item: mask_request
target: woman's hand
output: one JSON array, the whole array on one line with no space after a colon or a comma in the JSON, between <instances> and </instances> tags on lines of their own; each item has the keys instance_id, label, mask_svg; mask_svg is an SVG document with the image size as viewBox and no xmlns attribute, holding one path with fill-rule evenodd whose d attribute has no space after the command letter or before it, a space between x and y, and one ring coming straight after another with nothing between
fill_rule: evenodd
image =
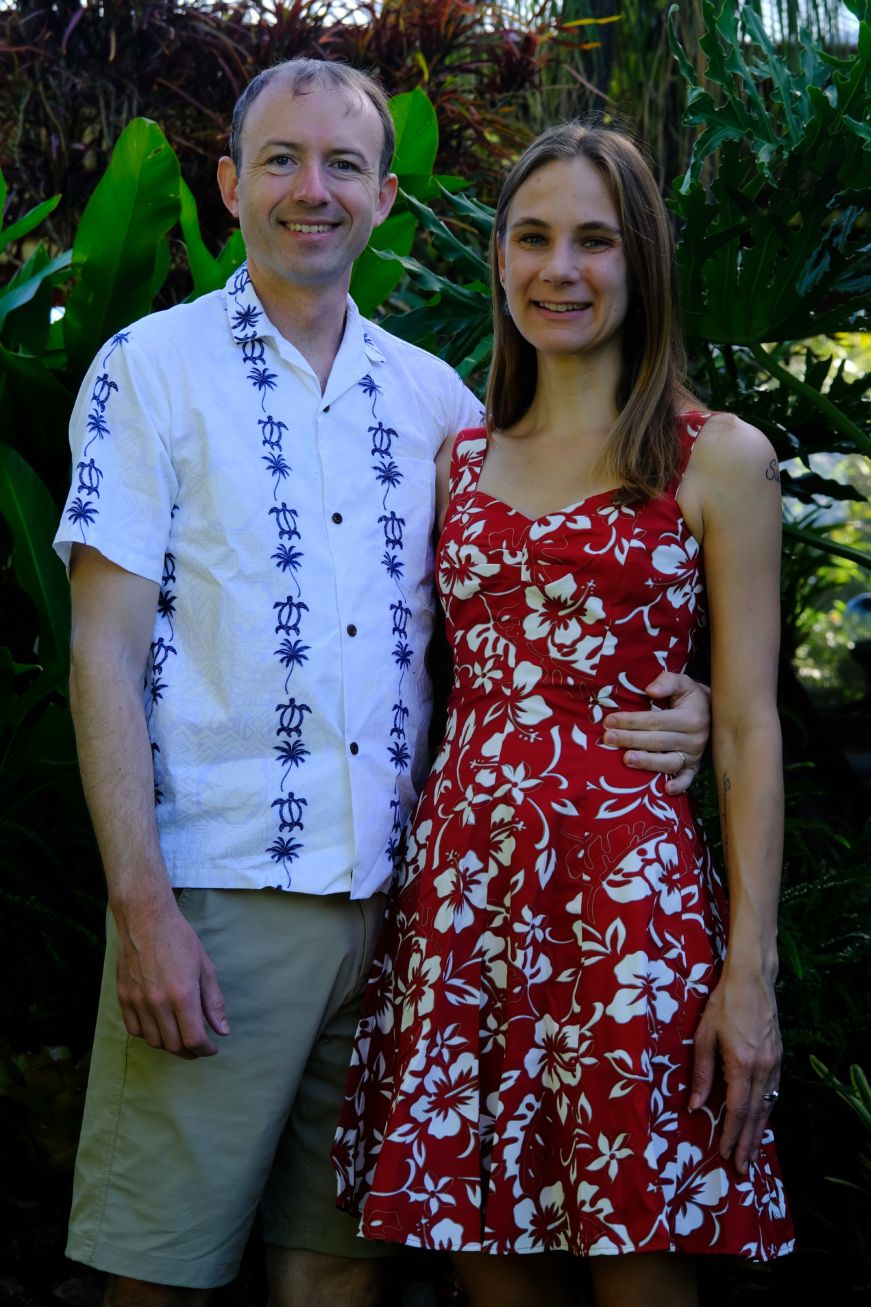
<instances>
[{"instance_id":1,"label":"woman's hand","mask_svg":"<svg viewBox=\"0 0 871 1307\"><path fill-rule=\"evenodd\" d=\"M782 1050L773 983L759 968L740 966L729 968L727 964L719 983L710 996L695 1036L695 1050L689 1111L697 1110L707 1101L715 1077L716 1055L719 1050L726 1087L726 1109L719 1152L724 1159L733 1156L738 1171L745 1174L757 1157L760 1143L774 1100L766 1101L763 1096L777 1090Z\"/></svg>"}]
</instances>

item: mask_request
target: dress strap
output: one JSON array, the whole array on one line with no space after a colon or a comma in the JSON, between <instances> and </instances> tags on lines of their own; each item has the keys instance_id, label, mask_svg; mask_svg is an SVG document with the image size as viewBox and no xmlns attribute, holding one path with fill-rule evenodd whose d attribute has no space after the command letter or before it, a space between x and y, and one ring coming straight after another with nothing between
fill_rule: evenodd
<instances>
[{"instance_id":1,"label":"dress strap","mask_svg":"<svg viewBox=\"0 0 871 1307\"><path fill-rule=\"evenodd\" d=\"M673 493L676 493L685 474L690 460L696 439L707 421L712 415L712 411L700 410L692 410L678 415L678 431L681 447L681 455L676 475L673 484Z\"/></svg>"},{"instance_id":2,"label":"dress strap","mask_svg":"<svg viewBox=\"0 0 871 1307\"><path fill-rule=\"evenodd\" d=\"M449 476L449 494L451 499L460 494L475 489L482 469L487 450L488 441L485 427L460 430L455 440L452 452Z\"/></svg>"}]
</instances>

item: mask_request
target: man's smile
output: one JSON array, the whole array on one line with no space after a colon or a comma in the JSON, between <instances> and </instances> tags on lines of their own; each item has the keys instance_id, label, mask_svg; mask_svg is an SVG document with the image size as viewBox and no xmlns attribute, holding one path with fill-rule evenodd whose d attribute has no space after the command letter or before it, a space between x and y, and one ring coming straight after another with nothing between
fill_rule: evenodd
<instances>
[{"instance_id":1,"label":"man's smile","mask_svg":"<svg viewBox=\"0 0 871 1307\"><path fill-rule=\"evenodd\" d=\"M288 231L297 232L308 234L325 233L333 230L339 225L336 223L314 223L292 222L285 221L280 224Z\"/></svg>"}]
</instances>

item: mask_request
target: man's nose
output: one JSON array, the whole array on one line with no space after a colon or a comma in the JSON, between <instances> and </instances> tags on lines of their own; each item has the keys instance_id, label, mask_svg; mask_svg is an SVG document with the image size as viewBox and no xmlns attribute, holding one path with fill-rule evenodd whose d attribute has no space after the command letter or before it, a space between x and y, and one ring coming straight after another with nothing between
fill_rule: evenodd
<instances>
[{"instance_id":1,"label":"man's nose","mask_svg":"<svg viewBox=\"0 0 871 1307\"><path fill-rule=\"evenodd\" d=\"M295 171L291 190L294 199L310 205L321 204L329 200L330 194L326 184L320 160L312 158L303 160Z\"/></svg>"}]
</instances>

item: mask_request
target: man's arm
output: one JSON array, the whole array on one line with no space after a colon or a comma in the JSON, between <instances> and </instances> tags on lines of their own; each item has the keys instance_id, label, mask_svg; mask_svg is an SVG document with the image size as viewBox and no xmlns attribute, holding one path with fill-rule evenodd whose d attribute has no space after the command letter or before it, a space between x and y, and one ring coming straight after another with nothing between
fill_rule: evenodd
<instances>
[{"instance_id":1,"label":"man's arm","mask_svg":"<svg viewBox=\"0 0 871 1307\"><path fill-rule=\"evenodd\" d=\"M663 772L670 777L666 785L667 792L676 796L689 788L698 770L711 730L710 690L686 675L663 672L644 690L652 699L664 702L665 707L644 712L624 712L608 714L603 721L605 743L628 751L625 760L628 765L642 770Z\"/></svg>"},{"instance_id":2,"label":"man's arm","mask_svg":"<svg viewBox=\"0 0 871 1307\"><path fill-rule=\"evenodd\" d=\"M83 786L106 873L109 902L118 930L118 998L127 1031L153 1046L189 1059L218 1052L207 1031L206 1020L217 1034L230 1033L215 972L197 936L178 909L160 851L154 811L154 781L151 748L144 715L142 685L152 635L159 589L157 584L119 568L92 547L74 545L70 563L72 617L70 694Z\"/></svg>"}]
</instances>

